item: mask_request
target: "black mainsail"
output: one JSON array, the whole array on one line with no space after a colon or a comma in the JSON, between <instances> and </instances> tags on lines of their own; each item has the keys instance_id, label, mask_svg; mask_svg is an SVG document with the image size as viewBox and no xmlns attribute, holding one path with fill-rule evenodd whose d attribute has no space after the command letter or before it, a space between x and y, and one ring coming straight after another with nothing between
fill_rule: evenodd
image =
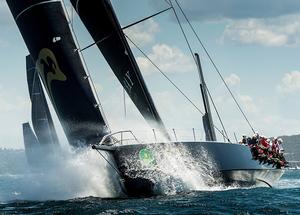
<instances>
[{"instance_id":1,"label":"black mainsail","mask_svg":"<svg viewBox=\"0 0 300 215\"><path fill-rule=\"evenodd\" d=\"M96 43L114 73L124 88L131 99L142 115L152 127L159 129L168 139L169 136L161 119L156 108L142 76L139 68L123 32L109 0L86 0L82 1L78 0L71 0L72 5L76 10L84 24Z\"/></svg>"},{"instance_id":2,"label":"black mainsail","mask_svg":"<svg viewBox=\"0 0 300 215\"><path fill-rule=\"evenodd\" d=\"M29 54L26 58L26 62L27 80L29 92L30 97L32 106L31 111L31 116L32 120L33 128L40 144L58 144L58 139L53 122L49 109L44 92L43 91L41 83L34 63Z\"/></svg>"},{"instance_id":3,"label":"black mainsail","mask_svg":"<svg viewBox=\"0 0 300 215\"><path fill-rule=\"evenodd\" d=\"M38 71L52 103L55 109L70 144L74 146L91 144L100 141L102 137L108 133L109 129L100 110L93 93L81 59L79 54L75 51L77 48L70 30L61 1L53 0L6 0L25 42Z\"/></svg>"}]
</instances>

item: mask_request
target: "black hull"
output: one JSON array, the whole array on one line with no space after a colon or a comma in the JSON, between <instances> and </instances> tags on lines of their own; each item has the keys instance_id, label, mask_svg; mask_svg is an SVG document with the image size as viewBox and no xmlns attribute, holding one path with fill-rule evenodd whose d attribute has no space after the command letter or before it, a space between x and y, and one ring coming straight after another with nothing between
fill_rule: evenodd
<instances>
[{"instance_id":1,"label":"black hull","mask_svg":"<svg viewBox=\"0 0 300 215\"><path fill-rule=\"evenodd\" d=\"M112 152L117 165L124 178L124 184L129 196L150 196L160 194L161 183L170 184L181 184L180 188L178 192L185 191L184 182L181 178L177 178L172 172L168 171L168 165L171 170L174 163L169 163L168 156L171 156L172 161L178 159L178 163L186 164L186 169L195 168L209 174L204 180L205 186L226 185L234 185L250 187L253 186L272 186L282 175L284 170L275 168L271 165L266 165L260 164L258 160L253 160L250 150L247 146L235 144L212 142L175 142L171 143L141 144L118 146Z\"/></svg>"},{"instance_id":2,"label":"black hull","mask_svg":"<svg viewBox=\"0 0 300 215\"><path fill-rule=\"evenodd\" d=\"M216 180L218 184L222 184L225 186L242 187L240 188L253 187L258 187L263 186L272 187L273 181L271 182L272 177L276 181L281 177L284 171L280 169L274 169L270 170L241 170L221 171L218 173L218 177ZM156 184L152 180L140 177L129 177L125 175L124 179L124 185L129 196L143 197L147 197L154 196L159 194L156 189ZM209 183L207 185L212 187L217 184ZM261 176L264 175L263 179L256 176ZM176 179L170 179L175 181L176 184Z\"/></svg>"},{"instance_id":3,"label":"black hull","mask_svg":"<svg viewBox=\"0 0 300 215\"><path fill-rule=\"evenodd\" d=\"M283 169L259 169L255 170L230 170L222 171L222 175L224 184L231 186L232 185L236 185L244 187L255 186L267 186L272 187L275 182L279 180L282 175L283 175L284 171Z\"/></svg>"}]
</instances>

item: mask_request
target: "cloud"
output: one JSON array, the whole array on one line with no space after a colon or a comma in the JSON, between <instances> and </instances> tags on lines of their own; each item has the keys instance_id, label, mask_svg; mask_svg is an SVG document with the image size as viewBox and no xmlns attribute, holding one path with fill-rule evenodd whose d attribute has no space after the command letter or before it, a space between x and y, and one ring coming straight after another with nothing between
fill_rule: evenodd
<instances>
[{"instance_id":1,"label":"cloud","mask_svg":"<svg viewBox=\"0 0 300 215\"><path fill-rule=\"evenodd\" d=\"M233 93L243 110L244 110L249 113L258 113L260 110L258 106L262 106L260 101L254 100L252 96L241 93L239 87L241 83L241 80L239 76L233 73L230 74L230 75L224 78L227 84ZM235 107L236 105L233 99L230 94L226 89L225 91L223 86L220 88L216 89L218 95L215 99L216 103L221 107L225 107L225 106L230 110L234 104Z\"/></svg>"},{"instance_id":2,"label":"cloud","mask_svg":"<svg viewBox=\"0 0 300 215\"><path fill-rule=\"evenodd\" d=\"M280 16L285 15L300 13L300 1L296 0L253 0L249 1L233 0L220 1L220 0L180 0L180 3L183 9L191 20L211 20L234 19L263 18L271 18ZM154 5L157 1L153 1L152 5L157 8L159 7Z\"/></svg>"},{"instance_id":3,"label":"cloud","mask_svg":"<svg viewBox=\"0 0 300 215\"><path fill-rule=\"evenodd\" d=\"M232 98L227 90L223 90L226 89L223 87L225 87L222 83L222 85L214 89L215 92L218 96L215 97L215 101L218 103L222 104L224 102L228 102L226 101L232 100ZM237 91L240 89L236 88L236 87L240 86L241 80L239 76L233 73L230 74L230 75L224 78L224 79L226 83L229 87L229 88L233 88L231 90L234 88L235 90L233 91Z\"/></svg>"},{"instance_id":4,"label":"cloud","mask_svg":"<svg viewBox=\"0 0 300 215\"><path fill-rule=\"evenodd\" d=\"M298 91L300 91L300 72L298 71L291 71L293 72L285 73L284 76L281 81L281 84L277 86L277 88L280 92L285 93L290 93Z\"/></svg>"},{"instance_id":5,"label":"cloud","mask_svg":"<svg viewBox=\"0 0 300 215\"><path fill-rule=\"evenodd\" d=\"M153 19L149 19L149 20L143 22L126 29L124 31L129 37L131 39L136 43L139 45L144 45L153 42L154 40L155 32L156 34L159 30L159 25Z\"/></svg>"},{"instance_id":6,"label":"cloud","mask_svg":"<svg viewBox=\"0 0 300 215\"><path fill-rule=\"evenodd\" d=\"M300 1L296 0L288 0L284 1L280 0L253 0L249 1L231 0L222 1L216 0L200 0L196 1L190 0L180 1L183 10L191 20L204 21L222 21L229 24L226 25L221 41L230 41L235 43L248 44L255 44L272 47L287 46L298 46L300 43Z\"/></svg>"},{"instance_id":7,"label":"cloud","mask_svg":"<svg viewBox=\"0 0 300 215\"><path fill-rule=\"evenodd\" d=\"M263 106L261 105L261 101L258 101L254 100L252 96L238 93L238 94L234 96L236 97L243 111L247 112L248 113L258 113L260 110L259 106ZM227 107L228 110L231 110L233 106L235 109L236 104L234 103L233 99L230 95L226 94L225 96L223 93L223 95L216 97L215 101L217 105L218 106L223 108L221 109L225 109Z\"/></svg>"},{"instance_id":8,"label":"cloud","mask_svg":"<svg viewBox=\"0 0 300 215\"><path fill-rule=\"evenodd\" d=\"M256 113L259 111L258 105L258 101L255 101L251 96L247 95L243 95L239 94L238 97L242 104L242 107L247 111L245 112Z\"/></svg>"},{"instance_id":9,"label":"cloud","mask_svg":"<svg viewBox=\"0 0 300 215\"><path fill-rule=\"evenodd\" d=\"M296 46L300 44L300 20L299 22L300 15L290 15L271 19L249 19L243 20L233 21L225 27L222 40L233 41L231 42L246 44L256 44L264 46L274 46L272 47L281 46Z\"/></svg>"},{"instance_id":10,"label":"cloud","mask_svg":"<svg viewBox=\"0 0 300 215\"><path fill-rule=\"evenodd\" d=\"M290 134L295 134L299 131L300 121L299 119L293 118L281 110L282 107L286 110L285 104L282 104L282 98L275 95L268 96L247 94L241 91L238 87L237 90L232 91L249 121L256 131L267 136L277 136L285 134L292 135ZM228 133L231 135L234 131L238 134L252 134L247 123L239 111L234 102L228 93L220 88L213 94L217 94L215 102ZM289 91L300 90L300 72L296 71L285 74L280 85L280 90L285 92ZM232 75L228 75L225 79L228 84L230 80L235 80ZM243 80L239 80L239 84L243 87ZM281 108L279 104L283 105ZM282 125L280 126L273 126L275 125Z\"/></svg>"},{"instance_id":11,"label":"cloud","mask_svg":"<svg viewBox=\"0 0 300 215\"><path fill-rule=\"evenodd\" d=\"M240 84L240 80L239 76L235 75L237 74L231 73L233 74L229 74L231 75L225 78L225 82L230 86L236 86Z\"/></svg>"},{"instance_id":12,"label":"cloud","mask_svg":"<svg viewBox=\"0 0 300 215\"><path fill-rule=\"evenodd\" d=\"M299 134L300 124L300 120L296 118L291 118L283 117L279 115L271 115L265 114L267 115L260 117L262 118L257 117L255 124L260 127L262 128L258 129L264 131L266 135L270 136L289 135ZM273 126L275 125L281 125L279 126Z\"/></svg>"},{"instance_id":13,"label":"cloud","mask_svg":"<svg viewBox=\"0 0 300 215\"><path fill-rule=\"evenodd\" d=\"M181 50L176 47L172 47L167 45L168 44L157 44L152 47L152 52L148 56L163 72L168 73L182 73L189 72L194 69L195 69L195 64L192 60L191 58L184 54ZM144 75L149 75L157 71L147 58L143 57L137 57L137 61Z\"/></svg>"}]
</instances>

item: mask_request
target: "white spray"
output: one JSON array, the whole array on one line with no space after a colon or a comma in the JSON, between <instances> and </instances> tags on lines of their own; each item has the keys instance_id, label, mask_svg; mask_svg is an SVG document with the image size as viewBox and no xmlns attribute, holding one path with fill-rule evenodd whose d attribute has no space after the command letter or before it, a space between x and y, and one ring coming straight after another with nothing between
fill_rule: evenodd
<instances>
[{"instance_id":1,"label":"white spray","mask_svg":"<svg viewBox=\"0 0 300 215\"><path fill-rule=\"evenodd\" d=\"M12 169L0 175L0 180L3 187L3 194L0 190L0 201L6 201L15 199L38 200L45 200L52 199L56 200L90 196L103 197L117 197L122 195L117 175L107 163L104 159L99 156L95 150L89 149L83 149L75 151L67 148L51 152L51 155L46 156L47 152L37 155L36 160L40 160L40 164L37 168L33 168L29 171L30 167L27 165L23 165L23 168L28 168L20 173L16 172ZM23 159L19 159L19 162L26 162L25 158L23 153ZM21 164L12 163L11 168ZM107 159L110 159L107 154L104 153ZM13 172L12 175L9 171Z\"/></svg>"}]
</instances>

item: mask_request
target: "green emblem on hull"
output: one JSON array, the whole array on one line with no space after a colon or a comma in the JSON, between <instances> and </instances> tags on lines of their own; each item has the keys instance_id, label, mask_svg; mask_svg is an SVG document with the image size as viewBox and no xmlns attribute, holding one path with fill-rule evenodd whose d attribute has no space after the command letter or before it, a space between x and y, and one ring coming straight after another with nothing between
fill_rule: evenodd
<instances>
[{"instance_id":1,"label":"green emblem on hull","mask_svg":"<svg viewBox=\"0 0 300 215\"><path fill-rule=\"evenodd\" d=\"M151 151L151 150L144 148L145 149L141 149L139 152L139 158L142 163L142 164L147 165L153 165L155 162L154 156L153 155Z\"/></svg>"}]
</instances>

